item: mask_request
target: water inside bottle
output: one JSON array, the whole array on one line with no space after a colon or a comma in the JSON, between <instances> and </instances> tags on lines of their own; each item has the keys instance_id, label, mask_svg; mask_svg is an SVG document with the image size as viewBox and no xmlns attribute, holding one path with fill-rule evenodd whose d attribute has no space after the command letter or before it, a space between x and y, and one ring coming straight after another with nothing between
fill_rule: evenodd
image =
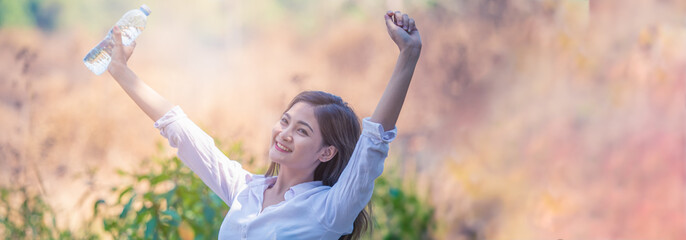
<instances>
[{"instance_id":1,"label":"water inside bottle","mask_svg":"<svg viewBox=\"0 0 686 240\"><path fill-rule=\"evenodd\" d=\"M93 72L98 76L106 71L108 66L111 61L111 56L113 45L113 41L103 41L100 43L87 54L83 60L87 68Z\"/></svg>"},{"instance_id":2,"label":"water inside bottle","mask_svg":"<svg viewBox=\"0 0 686 240\"><path fill-rule=\"evenodd\" d=\"M122 36L122 44L126 46L130 45L139 34L143 31L144 27L134 26L122 26L118 27L120 28Z\"/></svg>"},{"instance_id":3,"label":"water inside bottle","mask_svg":"<svg viewBox=\"0 0 686 240\"><path fill-rule=\"evenodd\" d=\"M88 69L89 69L97 75L100 75L106 71L111 60L112 50L114 46L113 38L111 31L106 39L110 39L107 41L103 41L94 48L87 54L83 60ZM127 46L131 44L134 40L142 31L145 27L129 26L120 26L122 42L122 44Z\"/></svg>"},{"instance_id":4,"label":"water inside bottle","mask_svg":"<svg viewBox=\"0 0 686 240\"><path fill-rule=\"evenodd\" d=\"M146 23L146 15L149 14L149 9L145 5L139 10L132 10L128 12L117 22L116 26L118 26L121 32L122 45L128 46L132 44L137 37L141 34L145 27ZM85 56L83 60L88 69L98 75L104 73L107 69L112 59L112 51L114 47L114 41L111 29L106 38L102 41Z\"/></svg>"}]
</instances>

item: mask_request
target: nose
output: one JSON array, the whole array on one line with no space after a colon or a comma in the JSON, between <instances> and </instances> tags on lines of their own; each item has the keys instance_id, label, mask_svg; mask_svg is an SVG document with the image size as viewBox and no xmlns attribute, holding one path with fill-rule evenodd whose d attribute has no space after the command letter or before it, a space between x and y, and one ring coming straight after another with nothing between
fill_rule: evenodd
<instances>
[{"instance_id":1,"label":"nose","mask_svg":"<svg viewBox=\"0 0 686 240\"><path fill-rule=\"evenodd\" d=\"M291 128L283 128L279 134L278 135L281 140L289 142L292 141L292 136L289 130Z\"/></svg>"}]
</instances>

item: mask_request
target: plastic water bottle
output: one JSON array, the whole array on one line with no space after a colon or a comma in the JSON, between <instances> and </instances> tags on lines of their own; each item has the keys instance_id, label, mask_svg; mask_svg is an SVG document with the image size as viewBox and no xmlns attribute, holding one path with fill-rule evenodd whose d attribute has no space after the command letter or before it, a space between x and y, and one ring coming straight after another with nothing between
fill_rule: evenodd
<instances>
[{"instance_id":1,"label":"plastic water bottle","mask_svg":"<svg viewBox=\"0 0 686 240\"><path fill-rule=\"evenodd\" d=\"M126 46L130 45L140 34L145 27L146 26L147 18L151 11L147 5L143 4L140 8L131 10L125 13L122 18L117 21L116 26L118 26L121 31L122 43ZM113 38L112 29L111 29L108 34L97 46L90 50L83 60L87 68L97 75L100 75L106 71L111 61L111 56L115 43Z\"/></svg>"}]
</instances>

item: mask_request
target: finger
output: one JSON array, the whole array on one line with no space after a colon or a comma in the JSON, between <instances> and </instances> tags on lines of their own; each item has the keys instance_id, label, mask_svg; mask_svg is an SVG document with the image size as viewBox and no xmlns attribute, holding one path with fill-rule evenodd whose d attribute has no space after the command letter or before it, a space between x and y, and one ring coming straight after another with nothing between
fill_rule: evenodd
<instances>
[{"instance_id":1,"label":"finger","mask_svg":"<svg viewBox=\"0 0 686 240\"><path fill-rule=\"evenodd\" d=\"M132 54L136 46L136 42L134 40L130 45L125 47L124 51L125 51L126 59L128 62L128 60Z\"/></svg>"},{"instance_id":2,"label":"finger","mask_svg":"<svg viewBox=\"0 0 686 240\"><path fill-rule=\"evenodd\" d=\"M409 16L407 14L403 14L402 19L403 24L403 28L405 31L409 31L410 27L409 29Z\"/></svg>"},{"instance_id":3,"label":"finger","mask_svg":"<svg viewBox=\"0 0 686 240\"><path fill-rule=\"evenodd\" d=\"M112 29L113 39L116 45L120 45L122 44L121 37L121 32L118 26L116 26Z\"/></svg>"},{"instance_id":4,"label":"finger","mask_svg":"<svg viewBox=\"0 0 686 240\"><path fill-rule=\"evenodd\" d=\"M408 21L408 32L410 32L416 30L415 22L413 18L410 18Z\"/></svg>"},{"instance_id":5,"label":"finger","mask_svg":"<svg viewBox=\"0 0 686 240\"><path fill-rule=\"evenodd\" d=\"M134 50L136 46L136 42L134 41L128 46L126 46L126 49L127 53L131 54L130 53Z\"/></svg>"},{"instance_id":6,"label":"finger","mask_svg":"<svg viewBox=\"0 0 686 240\"><path fill-rule=\"evenodd\" d=\"M388 29L394 29L392 28L397 27L394 22L391 16L393 16L393 13L389 11L390 14L388 14L384 15L385 21Z\"/></svg>"},{"instance_id":7,"label":"finger","mask_svg":"<svg viewBox=\"0 0 686 240\"><path fill-rule=\"evenodd\" d=\"M392 21L394 22L393 18L394 16L394 12L389 10L386 14L391 20Z\"/></svg>"},{"instance_id":8,"label":"finger","mask_svg":"<svg viewBox=\"0 0 686 240\"><path fill-rule=\"evenodd\" d=\"M400 11L396 11L394 17L395 17L395 21L396 25L401 27L403 26L402 19L402 13Z\"/></svg>"}]
</instances>

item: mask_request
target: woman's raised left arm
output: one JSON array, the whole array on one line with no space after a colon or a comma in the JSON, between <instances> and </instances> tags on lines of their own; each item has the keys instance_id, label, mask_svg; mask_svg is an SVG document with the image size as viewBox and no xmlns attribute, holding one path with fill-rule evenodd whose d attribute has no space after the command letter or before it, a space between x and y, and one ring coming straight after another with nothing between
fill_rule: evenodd
<instances>
[{"instance_id":1,"label":"woman's raised left arm","mask_svg":"<svg viewBox=\"0 0 686 240\"><path fill-rule=\"evenodd\" d=\"M399 11L393 12L389 11L384 15L388 32L391 38L399 48L400 52L395 68L384 92L374 112L371 117L372 122L380 123L386 131L394 128L403 104L413 74L420 55L422 45L419 32L416 27L414 19L410 18L407 14L404 14Z\"/></svg>"},{"instance_id":2,"label":"woman's raised left arm","mask_svg":"<svg viewBox=\"0 0 686 240\"><path fill-rule=\"evenodd\" d=\"M353 229L352 223L371 198L373 193L374 180L382 174L384 161L388 154L389 144L396 137L395 124L399 114L421 50L421 41L413 20L406 15L399 12L389 12L385 14L386 24L389 34L400 50L400 54L391 78L382 97L370 119L366 118L362 120L363 130L347 165L341 174L336 184L329 190L326 200L321 202L319 207L315 205L313 209L323 209L324 213L320 217L319 221L330 230L342 234L349 234Z\"/></svg>"}]
</instances>

